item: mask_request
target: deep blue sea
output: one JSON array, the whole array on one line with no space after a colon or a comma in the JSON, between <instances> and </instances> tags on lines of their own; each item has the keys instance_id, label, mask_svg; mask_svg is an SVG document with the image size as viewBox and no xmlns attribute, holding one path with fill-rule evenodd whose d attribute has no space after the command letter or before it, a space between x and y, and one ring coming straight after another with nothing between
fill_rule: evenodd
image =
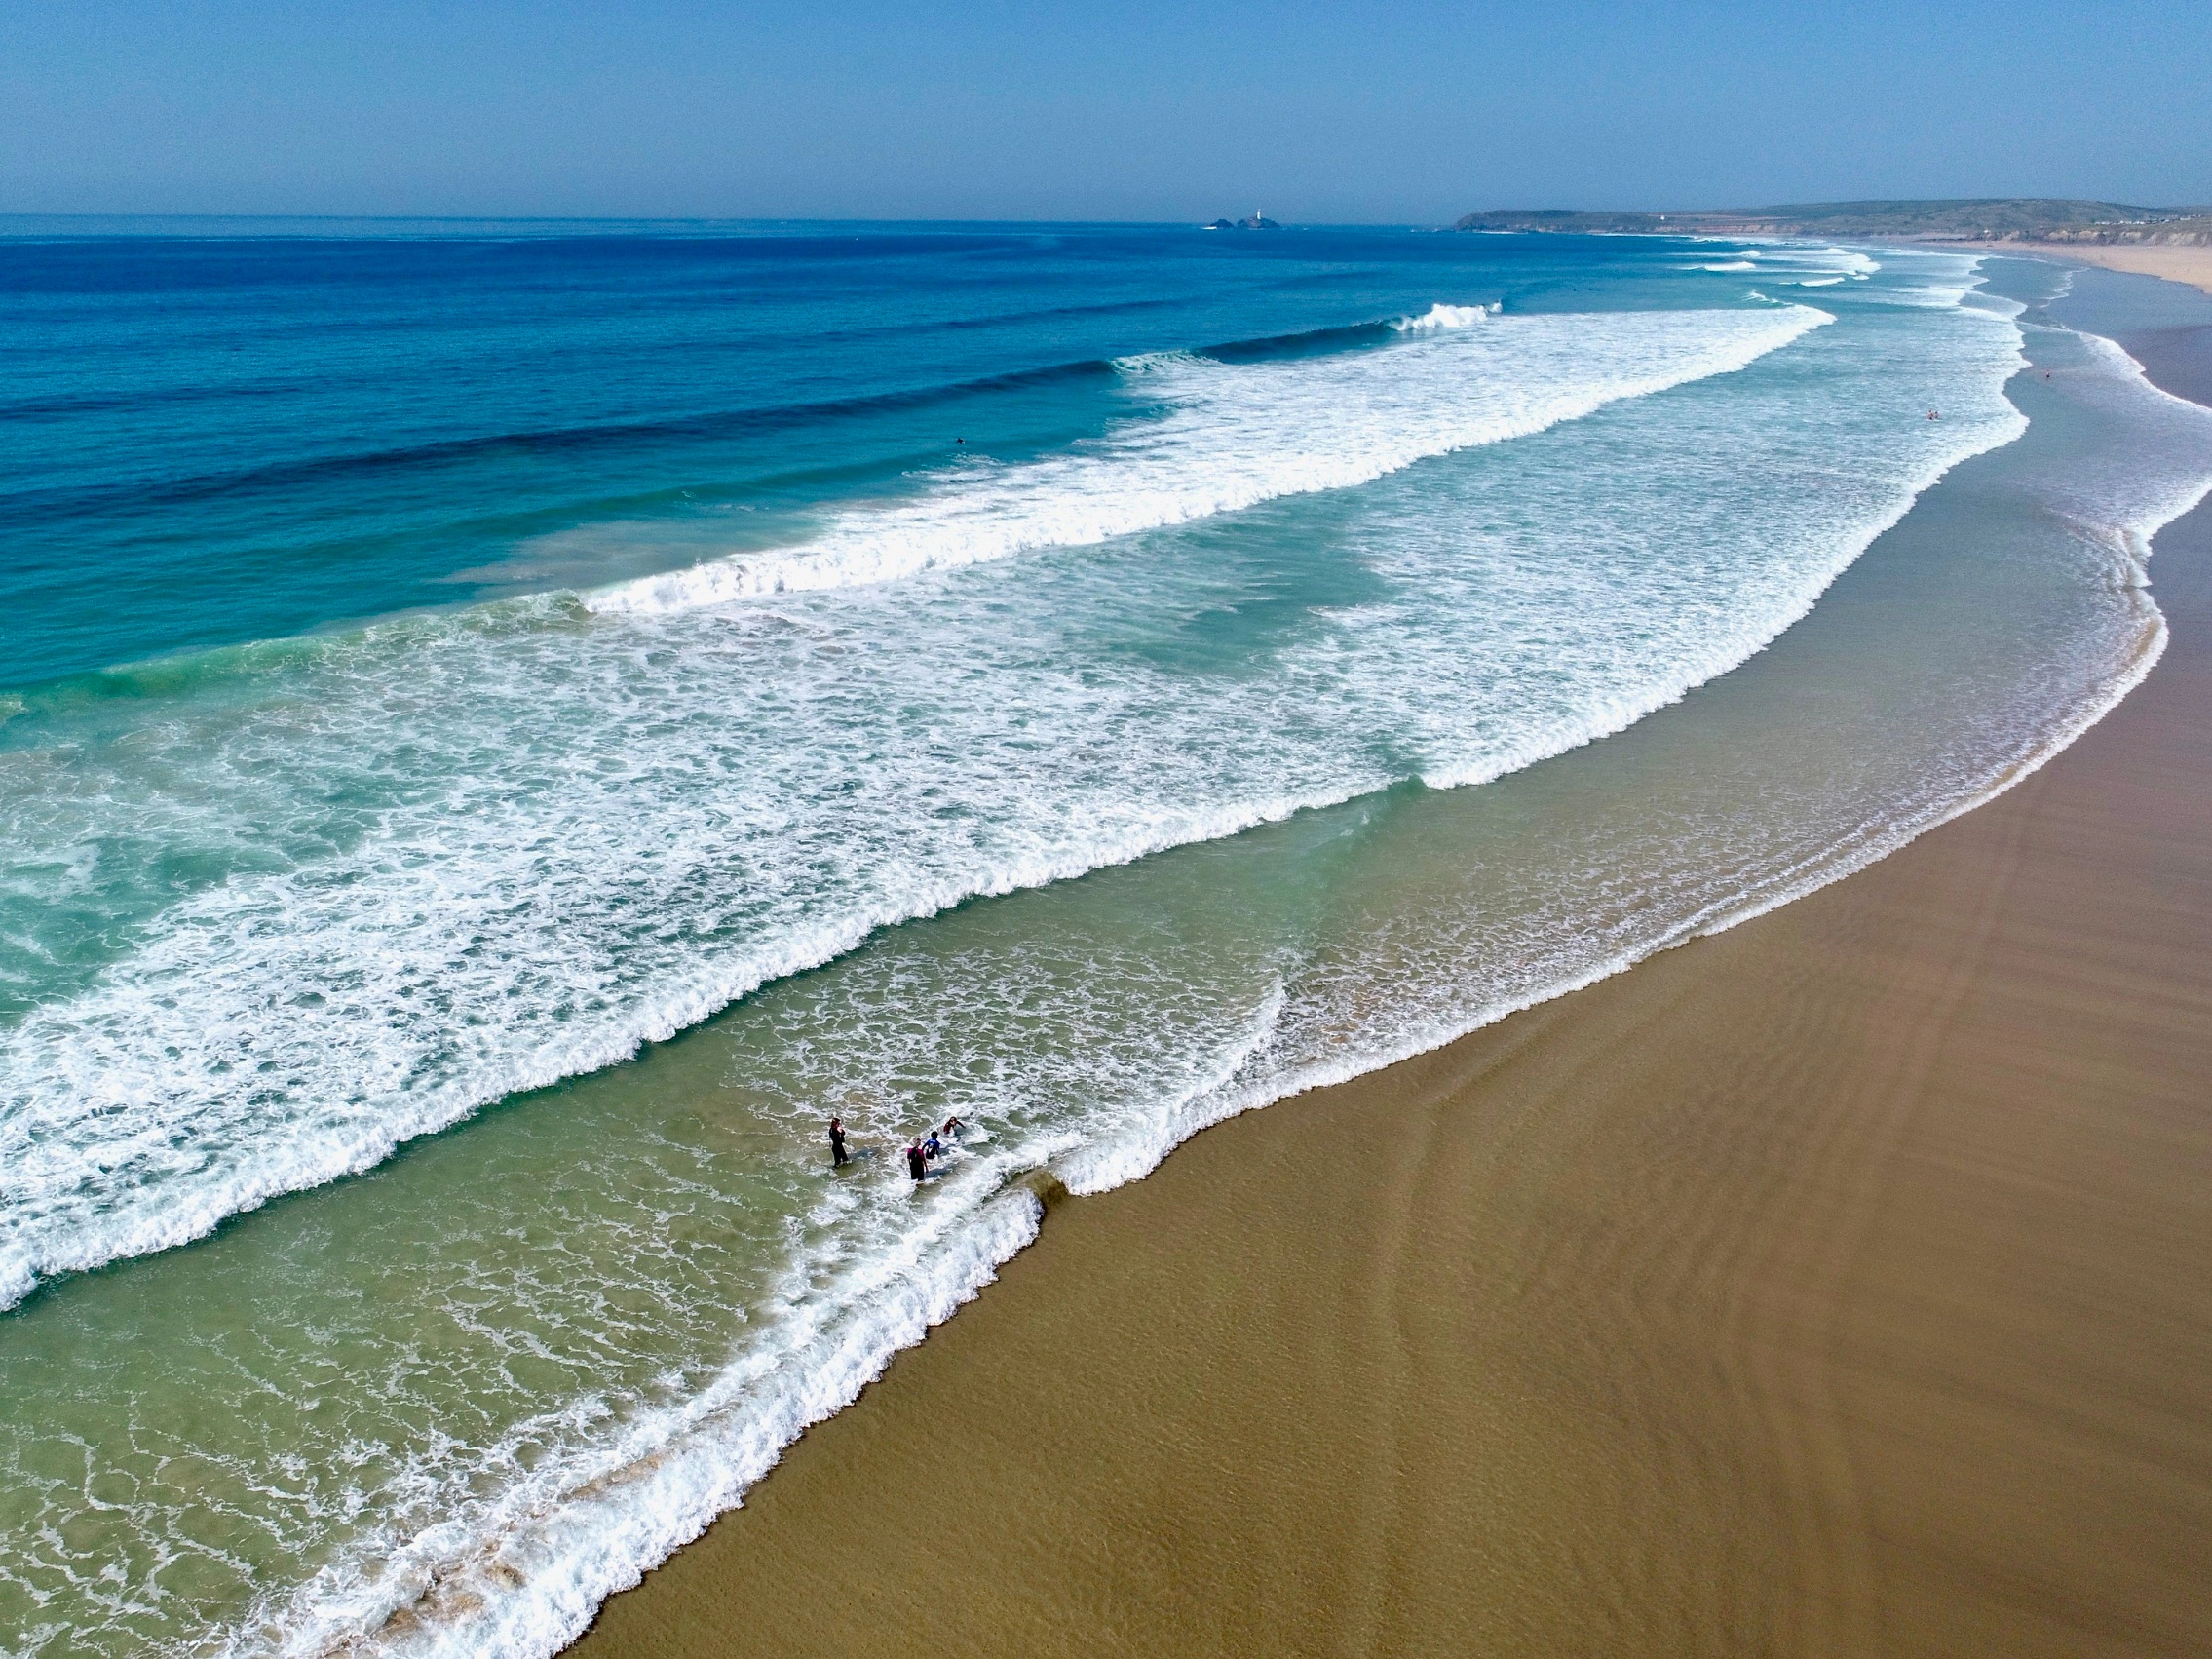
<instances>
[{"instance_id":1,"label":"deep blue sea","mask_svg":"<svg viewBox=\"0 0 2212 1659\"><path fill-rule=\"evenodd\" d=\"M834 225L706 230L338 226L292 234L16 238L0 267L7 444L0 456L12 553L0 583L0 652L9 685L520 591L580 586L795 539L823 505L914 493L962 447L1004 464L1052 454L1098 436L1131 412L1126 360L1191 351L1243 364L1375 345L1390 321L1447 304L1511 303L1518 314L1628 304L1657 309L1743 304L1740 280L1657 282L1634 246L1364 231L1228 235L1191 231Z\"/></svg>"},{"instance_id":2,"label":"deep blue sea","mask_svg":"<svg viewBox=\"0 0 2212 1659\"><path fill-rule=\"evenodd\" d=\"M0 221L0 1649L26 1654L552 1653L1035 1234L1042 1178L1089 1192L1136 1177L1205 1123L1413 1053L1845 874L2039 765L2146 673L2164 637L2143 579L2150 537L2212 481L2212 415L2151 389L2117 346L2056 323L2057 267L1939 251L1355 228L15 221ZM954 1114L966 1125L919 1186L900 1151ZM831 1171L822 1128L836 1113L860 1156Z\"/></svg>"}]
</instances>

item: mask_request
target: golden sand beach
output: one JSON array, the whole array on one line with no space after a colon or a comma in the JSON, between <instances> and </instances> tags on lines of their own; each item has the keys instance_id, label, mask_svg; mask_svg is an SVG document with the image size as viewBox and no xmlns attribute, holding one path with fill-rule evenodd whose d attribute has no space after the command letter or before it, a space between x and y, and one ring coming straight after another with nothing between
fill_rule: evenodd
<instances>
[{"instance_id":1,"label":"golden sand beach","mask_svg":"<svg viewBox=\"0 0 2212 1659\"><path fill-rule=\"evenodd\" d=\"M888 1654L2182 1655L2212 1647L2212 511L2201 509L2161 535L2153 575L2174 635L2164 661L2111 716L2020 787L1834 887L1400 1066L1208 1130L1139 1184L1053 1205L1040 1242L846 1411L807 1433L744 1505L605 1611L576 1651L590 1659Z\"/></svg>"},{"instance_id":2,"label":"golden sand beach","mask_svg":"<svg viewBox=\"0 0 2212 1659\"><path fill-rule=\"evenodd\" d=\"M2095 246L2070 243L2035 245L2036 251L2118 271L2154 276L2193 286L2212 293L2212 248L2202 247L2154 245Z\"/></svg>"}]
</instances>

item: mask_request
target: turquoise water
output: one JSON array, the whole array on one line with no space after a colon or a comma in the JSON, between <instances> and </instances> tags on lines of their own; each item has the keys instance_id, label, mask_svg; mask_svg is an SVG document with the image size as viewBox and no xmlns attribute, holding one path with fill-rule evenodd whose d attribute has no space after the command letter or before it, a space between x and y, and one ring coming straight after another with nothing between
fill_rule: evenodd
<instances>
[{"instance_id":1,"label":"turquoise water","mask_svg":"<svg viewBox=\"0 0 2212 1659\"><path fill-rule=\"evenodd\" d=\"M0 906L7 1397L0 1410L0 1633L20 1652L550 1652L1031 1236L1034 1171L1089 1191L1134 1177L1203 1122L1413 1051L1836 876L2031 767L2144 672L2162 635L2141 582L2144 538L2212 478L2212 424L2041 311L2056 273L1932 252L1366 232L782 230L662 235L23 240L6 246L11 601L0 777L11 860ZM936 1178L913 1189L895 1149L954 1111L971 1125ZM820 1136L835 1110L866 1156L832 1177Z\"/></svg>"}]
</instances>

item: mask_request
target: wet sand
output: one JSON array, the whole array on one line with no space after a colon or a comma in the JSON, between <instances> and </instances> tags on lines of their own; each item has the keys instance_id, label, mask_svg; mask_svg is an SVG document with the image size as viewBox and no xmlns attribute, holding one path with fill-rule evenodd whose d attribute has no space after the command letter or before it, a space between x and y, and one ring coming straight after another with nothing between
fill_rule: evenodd
<instances>
[{"instance_id":1,"label":"wet sand","mask_svg":"<svg viewBox=\"0 0 2212 1659\"><path fill-rule=\"evenodd\" d=\"M2071 750L2009 793L1830 889L1401 1066L1208 1130L1137 1185L1053 1206L1039 1243L849 1409L807 1434L739 1510L605 1611L576 1651L592 1659L764 1654L2176 1654L2212 1652L2212 506L2162 534L2153 574L2174 639L2144 686ZM2177 391L2210 379L2208 354L2151 367Z\"/></svg>"}]
</instances>

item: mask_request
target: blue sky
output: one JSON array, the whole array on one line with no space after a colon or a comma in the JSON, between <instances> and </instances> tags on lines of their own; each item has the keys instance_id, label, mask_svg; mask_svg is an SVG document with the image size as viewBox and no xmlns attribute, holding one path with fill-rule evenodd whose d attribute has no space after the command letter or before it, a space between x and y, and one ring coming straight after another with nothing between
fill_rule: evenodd
<instances>
[{"instance_id":1,"label":"blue sky","mask_svg":"<svg viewBox=\"0 0 2212 1659\"><path fill-rule=\"evenodd\" d=\"M1872 196L2078 195L2159 204L2212 202L2212 9L2201 1L1917 5L1321 4L1039 5L1003 0L771 8L668 0L296 3L250 0L0 0L0 211L1189 219L1260 207L1284 220L1430 222L1496 206L1703 207Z\"/></svg>"}]
</instances>

